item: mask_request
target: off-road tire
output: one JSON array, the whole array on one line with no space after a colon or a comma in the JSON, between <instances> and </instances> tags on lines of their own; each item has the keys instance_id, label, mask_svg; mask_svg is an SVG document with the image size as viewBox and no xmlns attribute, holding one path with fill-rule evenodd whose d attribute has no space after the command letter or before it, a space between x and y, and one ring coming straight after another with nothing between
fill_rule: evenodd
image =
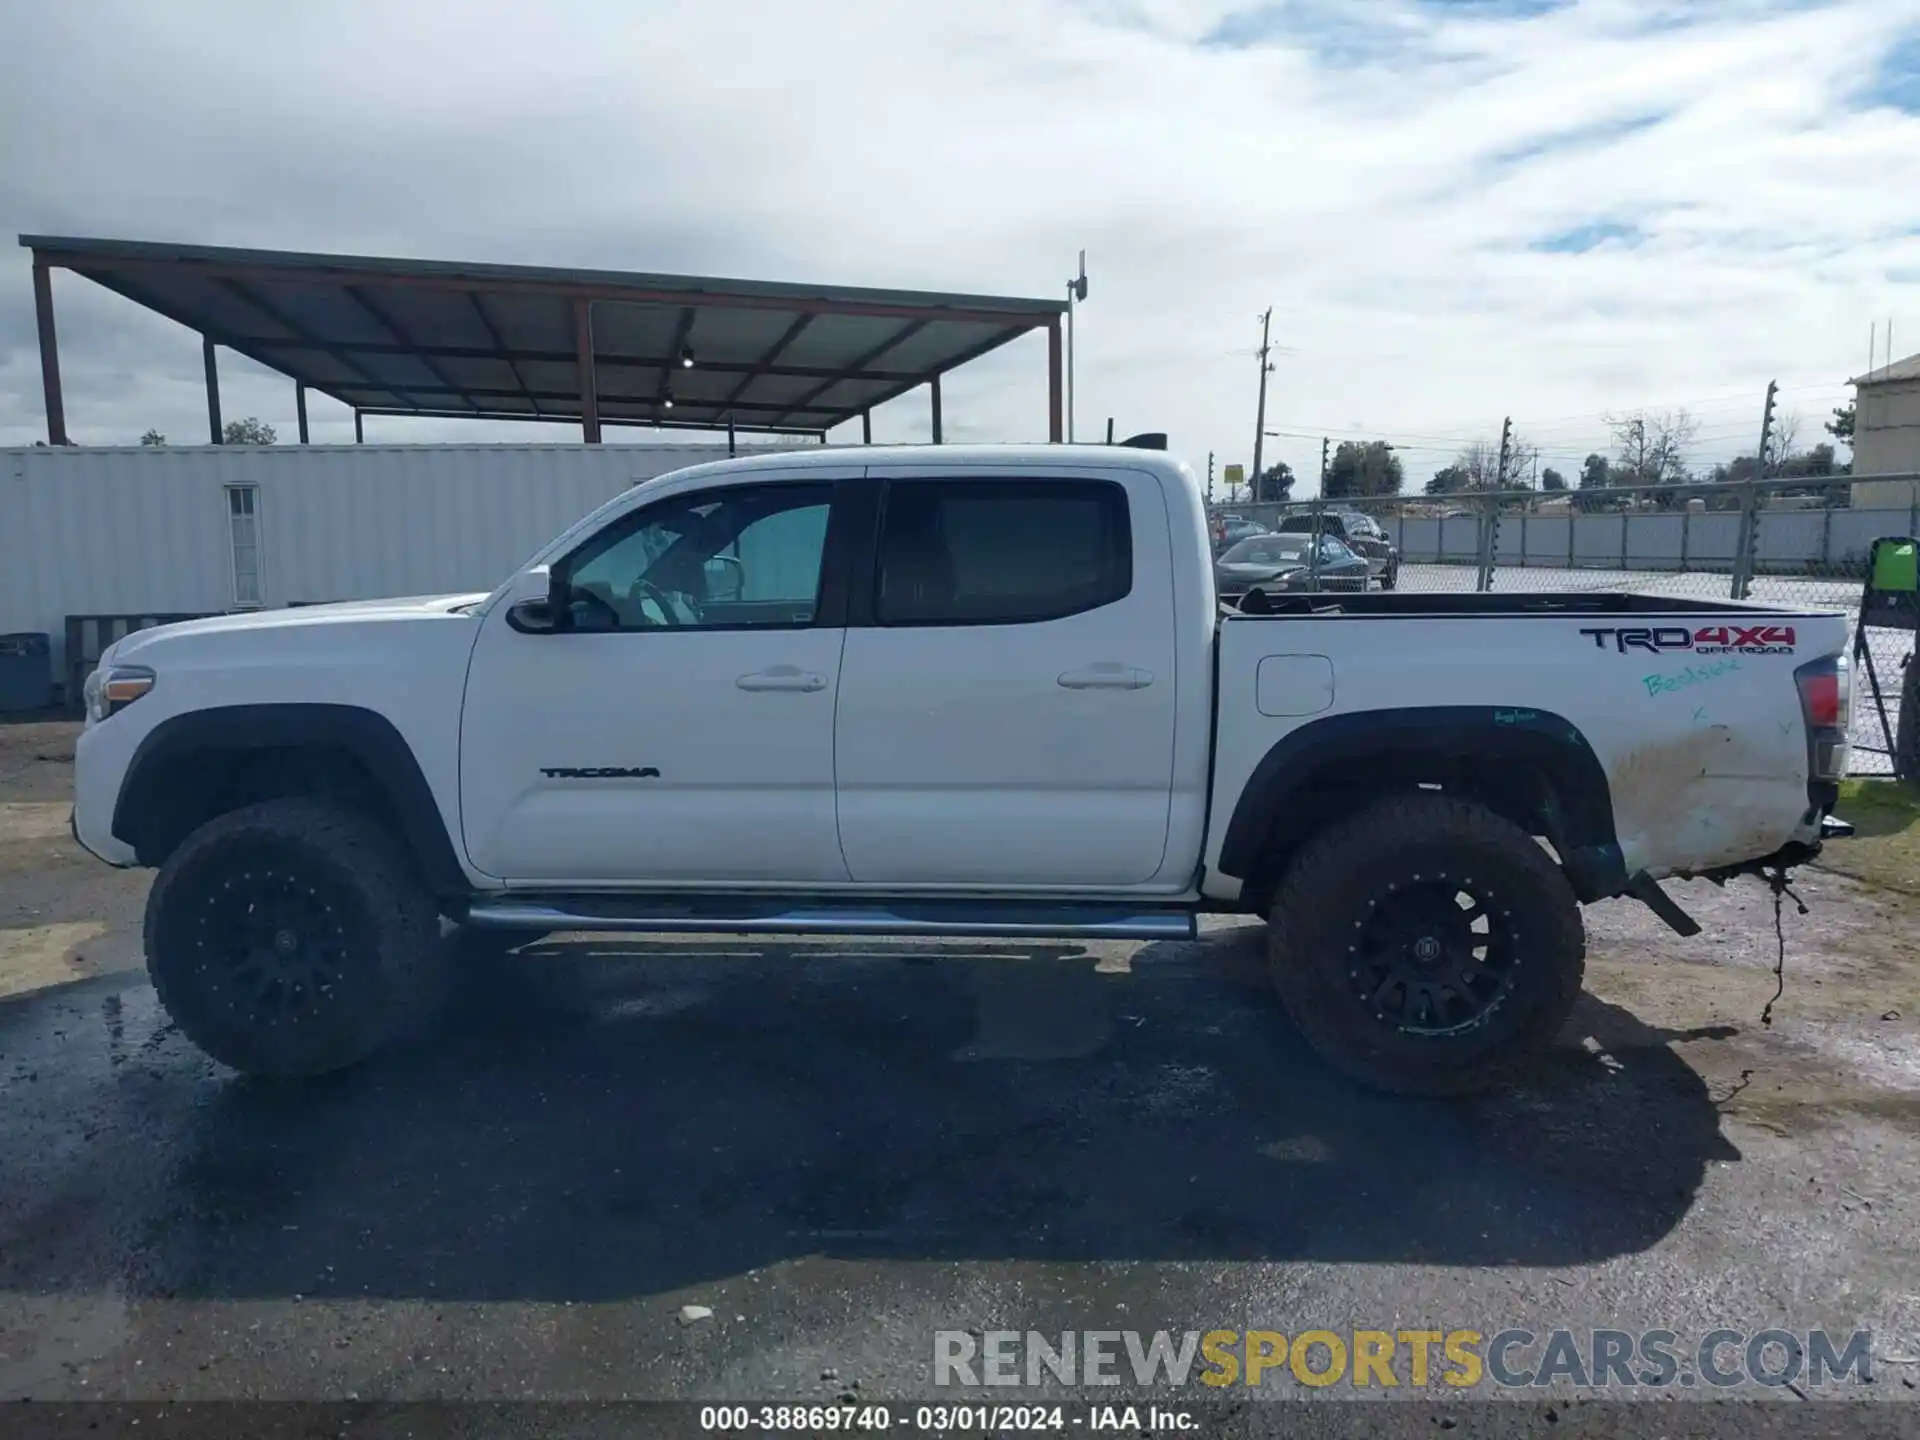
<instances>
[{"instance_id":1,"label":"off-road tire","mask_svg":"<svg viewBox=\"0 0 1920 1440\"><path fill-rule=\"evenodd\" d=\"M1456 1096L1489 1089L1519 1073L1556 1037L1579 998L1584 966L1584 930L1576 897L1552 856L1523 829L1477 804L1431 791L1385 799L1329 826L1306 843L1287 869L1274 897L1269 922L1271 976L1283 1007L1314 1051L1335 1070L1372 1088L1405 1095ZM1491 926L1500 927L1509 968L1485 1014L1445 1033L1414 1033L1382 1017L1363 993L1375 972L1363 972L1376 927L1396 912L1377 909L1444 892L1450 885L1482 901ZM1399 992L1411 1009L1411 992Z\"/></svg>"},{"instance_id":2,"label":"off-road tire","mask_svg":"<svg viewBox=\"0 0 1920 1440\"><path fill-rule=\"evenodd\" d=\"M1397 589L1398 571L1398 566L1390 565L1383 574L1381 580L1381 590L1386 591L1393 591Z\"/></svg>"},{"instance_id":3,"label":"off-road tire","mask_svg":"<svg viewBox=\"0 0 1920 1440\"><path fill-rule=\"evenodd\" d=\"M1910 783L1920 783L1920 654L1910 655L1904 663L1893 762L1895 776Z\"/></svg>"},{"instance_id":4,"label":"off-road tire","mask_svg":"<svg viewBox=\"0 0 1920 1440\"><path fill-rule=\"evenodd\" d=\"M317 798L292 797L260 802L218 817L193 832L165 862L150 892L143 926L148 969L163 1008L186 1036L213 1058L248 1075L314 1076L347 1067L371 1053L438 999L444 962L436 907L396 841L377 821Z\"/></svg>"}]
</instances>

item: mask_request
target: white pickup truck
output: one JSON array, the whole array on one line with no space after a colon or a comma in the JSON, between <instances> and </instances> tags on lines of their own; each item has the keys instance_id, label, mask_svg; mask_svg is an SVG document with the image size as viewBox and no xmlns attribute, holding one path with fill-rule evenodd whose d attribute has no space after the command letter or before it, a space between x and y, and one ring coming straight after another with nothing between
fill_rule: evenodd
<instances>
[{"instance_id":1,"label":"white pickup truck","mask_svg":"<svg viewBox=\"0 0 1920 1440\"><path fill-rule=\"evenodd\" d=\"M1285 1009L1319 1054L1358 1080L1405 1093L1461 1093L1494 1084L1552 1038L1577 998L1584 962L1580 903L1633 894L1679 929L1691 924L1656 884L1668 875L1726 876L1803 861L1820 847L1848 754L1847 628L1841 615L1609 593L1251 595L1231 614L1216 599L1205 509L1191 470L1158 451L1053 446L826 449L704 464L641 484L580 521L492 593L238 614L138 632L111 646L88 684L88 721L76 753L75 836L108 864L158 867L144 926L158 996L189 1038L242 1072L315 1073L356 1061L450 977L464 951L563 930L1185 938L1207 911L1266 915L1273 977Z\"/></svg>"}]
</instances>

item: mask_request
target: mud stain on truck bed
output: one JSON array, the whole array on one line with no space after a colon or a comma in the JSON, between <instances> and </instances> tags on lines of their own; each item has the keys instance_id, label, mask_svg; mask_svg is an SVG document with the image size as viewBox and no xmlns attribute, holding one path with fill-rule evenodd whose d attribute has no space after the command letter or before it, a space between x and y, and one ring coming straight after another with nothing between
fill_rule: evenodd
<instances>
[{"instance_id":1,"label":"mud stain on truck bed","mask_svg":"<svg viewBox=\"0 0 1920 1440\"><path fill-rule=\"evenodd\" d=\"M1754 742L1732 727L1715 723L1683 734L1680 738L1631 750L1607 769L1621 844L1630 871L1645 869L1664 874L1679 868L1701 870L1773 852L1790 837L1791 819L1783 825L1781 776L1795 773L1793 756Z\"/></svg>"}]
</instances>

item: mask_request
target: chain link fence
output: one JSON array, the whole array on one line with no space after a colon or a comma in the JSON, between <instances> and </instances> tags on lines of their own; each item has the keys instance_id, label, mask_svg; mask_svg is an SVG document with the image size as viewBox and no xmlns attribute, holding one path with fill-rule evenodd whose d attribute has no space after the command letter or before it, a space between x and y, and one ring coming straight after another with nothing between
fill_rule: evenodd
<instances>
[{"instance_id":1,"label":"chain link fence","mask_svg":"<svg viewBox=\"0 0 1920 1440\"><path fill-rule=\"evenodd\" d=\"M1396 562L1380 582L1411 591L1583 592L1622 591L1678 597L1742 599L1771 605L1841 611L1856 624L1870 547L1880 537L1920 535L1920 474L1825 480L1791 479L1541 492L1532 490L1214 505L1212 509L1216 554L1257 531L1321 529L1363 551L1373 527L1393 546ZM1916 646L1913 632L1869 627L1864 635L1885 699L1888 732L1896 735L1903 671ZM1863 673L1856 675L1854 772L1891 773L1890 743Z\"/></svg>"}]
</instances>

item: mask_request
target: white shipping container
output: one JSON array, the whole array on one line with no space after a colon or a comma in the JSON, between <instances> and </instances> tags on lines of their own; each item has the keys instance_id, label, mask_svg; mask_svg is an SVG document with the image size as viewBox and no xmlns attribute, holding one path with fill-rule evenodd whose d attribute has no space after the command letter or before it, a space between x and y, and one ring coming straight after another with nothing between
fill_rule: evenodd
<instances>
[{"instance_id":1,"label":"white shipping container","mask_svg":"<svg viewBox=\"0 0 1920 1440\"><path fill-rule=\"evenodd\" d=\"M74 615L198 614L346 600L491 589L568 524L636 482L726 455L723 445L482 445L202 447L40 447L0 450L0 633L43 632L51 635L55 680L66 678L65 619Z\"/></svg>"}]
</instances>

